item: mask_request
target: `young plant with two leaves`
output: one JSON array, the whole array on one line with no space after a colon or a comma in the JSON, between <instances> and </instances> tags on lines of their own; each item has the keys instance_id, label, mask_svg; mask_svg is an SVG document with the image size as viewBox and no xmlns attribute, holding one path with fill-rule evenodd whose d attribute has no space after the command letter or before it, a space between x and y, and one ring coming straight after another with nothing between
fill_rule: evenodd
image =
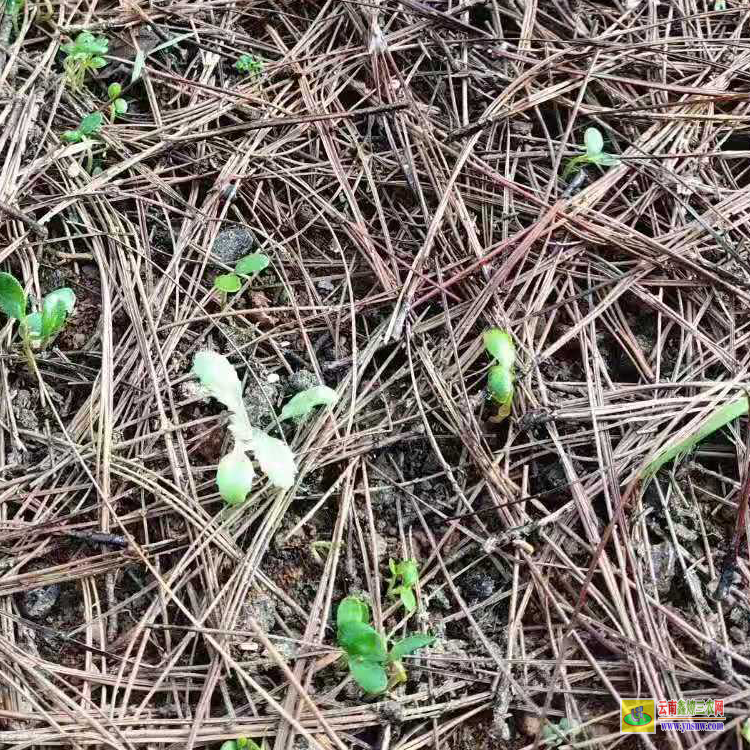
<instances>
[{"instance_id":1,"label":"young plant with two leaves","mask_svg":"<svg viewBox=\"0 0 750 750\"><path fill-rule=\"evenodd\" d=\"M375 695L382 693L388 688L406 680L407 674L401 660L406 656L434 643L435 637L421 634L414 634L394 643L391 649L387 649L385 638L369 623L370 615L367 603L356 597L349 596L340 602L337 611L337 643L344 652L350 674L360 687L367 693Z\"/></svg>"},{"instance_id":2,"label":"young plant with two leaves","mask_svg":"<svg viewBox=\"0 0 750 750\"><path fill-rule=\"evenodd\" d=\"M387 592L387 596L394 597L398 596L407 612L411 614L416 610L417 604L414 588L419 580L417 564L415 560L411 559L404 560L397 563L390 559L389 564L391 575Z\"/></svg>"},{"instance_id":3,"label":"young plant with two leaves","mask_svg":"<svg viewBox=\"0 0 750 750\"><path fill-rule=\"evenodd\" d=\"M214 288L219 291L221 296L222 306L226 304L227 293L235 293L240 290L242 283L242 277L251 277L267 268L270 263L270 259L266 254L256 252L243 257L237 262L234 273L218 275L214 281Z\"/></svg>"},{"instance_id":4,"label":"young plant with two leaves","mask_svg":"<svg viewBox=\"0 0 750 750\"><path fill-rule=\"evenodd\" d=\"M602 167L619 165L620 161L617 156L604 151L604 141L601 133L597 128L591 127L584 132L584 143L585 153L569 160L563 172L563 178L566 179L580 169L582 165L590 164Z\"/></svg>"},{"instance_id":5,"label":"young plant with two leaves","mask_svg":"<svg viewBox=\"0 0 750 750\"><path fill-rule=\"evenodd\" d=\"M251 425L243 399L242 385L234 367L224 355L211 351L202 351L195 354L192 372L207 393L228 408L230 415L229 429L234 439L234 448L219 461L216 478L217 486L222 499L231 506L244 503L252 487L255 471L248 454L252 454L273 485L281 489L289 489L294 484L296 469L294 456L290 448L280 440ZM319 404L334 404L338 397L337 393L323 385L297 394L282 412L281 419L303 416Z\"/></svg>"},{"instance_id":6,"label":"young plant with two leaves","mask_svg":"<svg viewBox=\"0 0 750 750\"><path fill-rule=\"evenodd\" d=\"M27 296L21 284L12 274L2 272L0 276L0 309L7 316L18 321L24 352L29 363L33 367L33 349L43 349L62 330L69 316L73 311L76 299L73 290L66 287L52 291L43 298L40 311L27 314L28 302Z\"/></svg>"},{"instance_id":7,"label":"young plant with two leaves","mask_svg":"<svg viewBox=\"0 0 750 750\"><path fill-rule=\"evenodd\" d=\"M497 363L490 368L488 376L488 391L499 406L497 415L490 421L499 422L506 418L510 413L514 391L514 382L515 378L514 369L516 354L515 346L509 334L501 329L494 328L485 332L483 339L485 348Z\"/></svg>"}]
</instances>

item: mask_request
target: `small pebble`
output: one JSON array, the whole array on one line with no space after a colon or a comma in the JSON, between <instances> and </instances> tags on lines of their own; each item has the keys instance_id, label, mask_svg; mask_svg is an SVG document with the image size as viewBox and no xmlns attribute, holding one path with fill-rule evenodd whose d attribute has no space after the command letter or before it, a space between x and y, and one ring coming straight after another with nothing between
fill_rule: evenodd
<instances>
[{"instance_id":1,"label":"small pebble","mask_svg":"<svg viewBox=\"0 0 750 750\"><path fill-rule=\"evenodd\" d=\"M520 714L517 719L517 725L519 733L527 737L535 737L540 732L541 726L541 719L531 714Z\"/></svg>"},{"instance_id":2,"label":"small pebble","mask_svg":"<svg viewBox=\"0 0 750 750\"><path fill-rule=\"evenodd\" d=\"M51 585L29 590L24 593L22 601L22 608L27 617L37 619L45 616L51 611L59 599L60 593L60 588L59 584L51 584Z\"/></svg>"},{"instance_id":3,"label":"small pebble","mask_svg":"<svg viewBox=\"0 0 750 750\"><path fill-rule=\"evenodd\" d=\"M234 226L221 231L214 242L212 249L213 256L218 260L228 265L232 264L251 251L257 243L255 236L247 227L239 226Z\"/></svg>"}]
</instances>

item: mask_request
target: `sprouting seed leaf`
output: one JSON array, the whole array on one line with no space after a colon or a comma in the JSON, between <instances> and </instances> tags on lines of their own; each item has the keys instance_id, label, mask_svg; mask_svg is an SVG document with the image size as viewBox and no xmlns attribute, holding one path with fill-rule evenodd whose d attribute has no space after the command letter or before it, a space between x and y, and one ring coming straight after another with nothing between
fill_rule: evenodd
<instances>
[{"instance_id":1,"label":"sprouting seed leaf","mask_svg":"<svg viewBox=\"0 0 750 750\"><path fill-rule=\"evenodd\" d=\"M242 387L235 369L225 356L212 351L202 351L195 354L193 363L192 374L200 380L201 384L211 396L220 402L232 412L244 411L244 406L242 398Z\"/></svg>"},{"instance_id":2,"label":"sprouting seed leaf","mask_svg":"<svg viewBox=\"0 0 750 750\"><path fill-rule=\"evenodd\" d=\"M501 329L494 328L484 332L484 345L489 354L494 357L498 364L502 366L506 369L512 368L515 362L516 356L516 352L514 344L509 334Z\"/></svg>"},{"instance_id":3,"label":"sprouting seed leaf","mask_svg":"<svg viewBox=\"0 0 750 750\"><path fill-rule=\"evenodd\" d=\"M432 636L419 634L415 634L406 637L402 640L395 643L388 656L388 662L400 661L403 657L432 644L436 639Z\"/></svg>"},{"instance_id":4,"label":"sprouting seed leaf","mask_svg":"<svg viewBox=\"0 0 750 750\"><path fill-rule=\"evenodd\" d=\"M415 611L417 606L416 597L412 589L402 585L399 592L401 601L407 612L411 613Z\"/></svg>"},{"instance_id":5,"label":"sprouting seed leaf","mask_svg":"<svg viewBox=\"0 0 750 750\"><path fill-rule=\"evenodd\" d=\"M101 128L104 122L104 118L101 112L95 112L87 115L83 118L79 127L79 131L84 135L90 135L98 132Z\"/></svg>"},{"instance_id":6,"label":"sprouting seed leaf","mask_svg":"<svg viewBox=\"0 0 750 750\"><path fill-rule=\"evenodd\" d=\"M369 619L369 608L367 603L357 597L350 596L343 599L339 604L337 610L337 627L341 628L344 623L353 622L358 622L367 623Z\"/></svg>"},{"instance_id":7,"label":"sprouting seed leaf","mask_svg":"<svg viewBox=\"0 0 750 750\"><path fill-rule=\"evenodd\" d=\"M243 275L248 275L262 271L270 265L270 258L266 255L262 253L254 253L245 256L238 261L235 268L236 273Z\"/></svg>"},{"instance_id":8,"label":"sprouting seed leaf","mask_svg":"<svg viewBox=\"0 0 750 750\"><path fill-rule=\"evenodd\" d=\"M251 489L255 472L252 463L242 450L236 448L222 458L218 466L216 478L218 489L223 500L230 505L236 505L244 502Z\"/></svg>"},{"instance_id":9,"label":"sprouting seed leaf","mask_svg":"<svg viewBox=\"0 0 750 750\"><path fill-rule=\"evenodd\" d=\"M238 745L237 741L233 740L229 740L222 743L219 750L238 750Z\"/></svg>"},{"instance_id":10,"label":"sprouting seed leaf","mask_svg":"<svg viewBox=\"0 0 750 750\"><path fill-rule=\"evenodd\" d=\"M294 483L296 472L296 467L293 454L289 447L282 441L267 435L260 430L254 430L252 434L252 441L250 446L261 468L275 486L284 489L289 489Z\"/></svg>"},{"instance_id":11,"label":"sprouting seed leaf","mask_svg":"<svg viewBox=\"0 0 750 750\"><path fill-rule=\"evenodd\" d=\"M305 390L295 395L283 408L281 413L280 420L304 417L317 406L322 405L334 405L338 399L338 395L336 391L324 385L320 385Z\"/></svg>"},{"instance_id":12,"label":"sprouting seed leaf","mask_svg":"<svg viewBox=\"0 0 750 750\"><path fill-rule=\"evenodd\" d=\"M500 365L497 365L490 368L488 375L488 389L494 400L502 405L507 404L512 398L514 390L512 372Z\"/></svg>"},{"instance_id":13,"label":"sprouting seed leaf","mask_svg":"<svg viewBox=\"0 0 750 750\"><path fill-rule=\"evenodd\" d=\"M48 300L52 303L61 303L64 307L67 314L72 314L76 303L76 297L74 292L71 288L63 287L51 292L45 296L44 301Z\"/></svg>"},{"instance_id":14,"label":"sprouting seed leaf","mask_svg":"<svg viewBox=\"0 0 750 750\"><path fill-rule=\"evenodd\" d=\"M387 655L382 636L368 623L353 621L345 621L338 629L337 637L338 645L351 657L359 656L371 661L384 662Z\"/></svg>"},{"instance_id":15,"label":"sprouting seed leaf","mask_svg":"<svg viewBox=\"0 0 750 750\"><path fill-rule=\"evenodd\" d=\"M704 439L736 418L748 412L748 397L741 397L718 408L699 426L687 437L675 444L667 445L640 473L640 478L646 478L652 476L664 465L678 456L687 452Z\"/></svg>"},{"instance_id":16,"label":"sprouting seed leaf","mask_svg":"<svg viewBox=\"0 0 750 750\"><path fill-rule=\"evenodd\" d=\"M121 98L117 98L113 103L115 113L120 115L125 114L128 110L128 102Z\"/></svg>"},{"instance_id":17,"label":"sprouting seed leaf","mask_svg":"<svg viewBox=\"0 0 750 750\"><path fill-rule=\"evenodd\" d=\"M0 308L8 317L16 319L20 321L25 317L27 302L26 295L21 285L12 274L3 272L0 275Z\"/></svg>"},{"instance_id":18,"label":"sprouting seed leaf","mask_svg":"<svg viewBox=\"0 0 750 750\"><path fill-rule=\"evenodd\" d=\"M97 56L92 57L90 62L90 66L95 69L100 69L104 67L109 63L103 57Z\"/></svg>"},{"instance_id":19,"label":"sprouting seed leaf","mask_svg":"<svg viewBox=\"0 0 750 750\"><path fill-rule=\"evenodd\" d=\"M386 670L380 664L358 657L349 660L349 666L350 672L353 678L364 691L369 694L380 694L386 690L388 682Z\"/></svg>"},{"instance_id":20,"label":"sprouting seed leaf","mask_svg":"<svg viewBox=\"0 0 750 750\"><path fill-rule=\"evenodd\" d=\"M114 82L109 85L107 90L110 101L114 101L119 98L122 91L122 87L120 83Z\"/></svg>"},{"instance_id":21,"label":"sprouting seed leaf","mask_svg":"<svg viewBox=\"0 0 750 750\"><path fill-rule=\"evenodd\" d=\"M78 130L71 131L66 131L61 134L61 139L67 142L72 143L78 143L84 139L84 135Z\"/></svg>"},{"instance_id":22,"label":"sprouting seed leaf","mask_svg":"<svg viewBox=\"0 0 750 750\"><path fill-rule=\"evenodd\" d=\"M404 586L410 587L415 585L418 580L418 567L416 561L412 559L401 561L396 567L396 574L401 576Z\"/></svg>"},{"instance_id":23,"label":"sprouting seed leaf","mask_svg":"<svg viewBox=\"0 0 750 750\"><path fill-rule=\"evenodd\" d=\"M231 273L217 276L214 282L214 286L217 290L228 293L238 292L241 287L241 279L236 275Z\"/></svg>"},{"instance_id":24,"label":"sprouting seed leaf","mask_svg":"<svg viewBox=\"0 0 750 750\"><path fill-rule=\"evenodd\" d=\"M67 312L64 305L61 301L49 300L46 297L43 303L41 325L41 339L46 340L53 336L61 330L65 323Z\"/></svg>"},{"instance_id":25,"label":"sprouting seed leaf","mask_svg":"<svg viewBox=\"0 0 750 750\"><path fill-rule=\"evenodd\" d=\"M604 144L603 137L600 131L596 128L591 127L586 129L584 136L584 142L586 149L587 156L593 158L597 156L602 152Z\"/></svg>"}]
</instances>

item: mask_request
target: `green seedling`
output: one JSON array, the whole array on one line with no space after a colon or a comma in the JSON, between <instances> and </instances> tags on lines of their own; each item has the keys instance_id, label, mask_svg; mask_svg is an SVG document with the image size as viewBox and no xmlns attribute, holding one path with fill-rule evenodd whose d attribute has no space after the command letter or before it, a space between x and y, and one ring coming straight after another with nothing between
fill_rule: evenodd
<instances>
[{"instance_id":1,"label":"green seedling","mask_svg":"<svg viewBox=\"0 0 750 750\"><path fill-rule=\"evenodd\" d=\"M265 744L263 742L263 746L259 746L254 740L241 736L234 740L230 740L225 742L221 745L220 750L264 750Z\"/></svg>"},{"instance_id":2,"label":"green seedling","mask_svg":"<svg viewBox=\"0 0 750 750\"><path fill-rule=\"evenodd\" d=\"M593 164L601 167L608 166L615 166L620 163L618 157L603 151L604 143L603 137L600 131L596 128L591 127L586 129L584 136L584 143L585 153L569 160L563 173L563 179L568 177L579 170L580 166L586 164Z\"/></svg>"},{"instance_id":3,"label":"green seedling","mask_svg":"<svg viewBox=\"0 0 750 750\"><path fill-rule=\"evenodd\" d=\"M356 597L347 597L339 603L337 611L337 641L340 648L344 651L351 676L367 694L381 694L389 687L389 670L391 675L390 686L406 680L406 672L401 661L403 657L429 645L435 641L434 637L420 634L411 635L395 643L390 651L387 650L385 639L369 622L370 617L368 604Z\"/></svg>"},{"instance_id":4,"label":"green seedling","mask_svg":"<svg viewBox=\"0 0 750 750\"><path fill-rule=\"evenodd\" d=\"M672 460L689 452L701 441L736 418L748 412L748 397L740 397L718 408L704 421L699 425L685 438L673 444L667 446L650 462L640 472L639 478L644 479L652 476L665 464Z\"/></svg>"},{"instance_id":5,"label":"green seedling","mask_svg":"<svg viewBox=\"0 0 750 750\"><path fill-rule=\"evenodd\" d=\"M211 351L202 351L195 355L192 372L208 394L227 407L230 413L229 429L235 441L233 450L221 459L218 466L216 478L219 493L226 503L232 505L243 503L251 489L255 472L247 453L252 453L263 471L274 486L287 490L295 483L296 467L293 453L284 442L270 436L250 424L242 395L242 386L234 368L225 356Z\"/></svg>"},{"instance_id":6,"label":"green seedling","mask_svg":"<svg viewBox=\"0 0 750 750\"><path fill-rule=\"evenodd\" d=\"M246 74L256 76L260 75L263 69L263 61L249 54L242 54L235 63L234 67L239 71Z\"/></svg>"},{"instance_id":7,"label":"green seedling","mask_svg":"<svg viewBox=\"0 0 750 750\"><path fill-rule=\"evenodd\" d=\"M545 744L550 747L558 747L565 743L569 743L571 739L581 731L578 725L563 717L557 725L551 722L546 723L542 729L542 739Z\"/></svg>"},{"instance_id":8,"label":"green seedling","mask_svg":"<svg viewBox=\"0 0 750 750\"><path fill-rule=\"evenodd\" d=\"M222 306L226 305L227 293L235 293L240 290L242 283L241 277L249 277L267 268L270 263L270 258L266 255L262 253L253 253L240 259L235 266L235 272L218 276L214 281L214 288L221 293Z\"/></svg>"},{"instance_id":9,"label":"green seedling","mask_svg":"<svg viewBox=\"0 0 750 750\"><path fill-rule=\"evenodd\" d=\"M744 720L741 725L740 733L742 737L749 746L750 744L750 717Z\"/></svg>"},{"instance_id":10,"label":"green seedling","mask_svg":"<svg viewBox=\"0 0 750 750\"><path fill-rule=\"evenodd\" d=\"M104 37L95 37L91 32L83 31L74 40L62 46L62 50L67 54L63 63L66 79L73 90L80 90L83 86L87 71L100 69L108 64L103 55L107 54L109 41Z\"/></svg>"},{"instance_id":11,"label":"green seedling","mask_svg":"<svg viewBox=\"0 0 750 750\"><path fill-rule=\"evenodd\" d=\"M125 114L128 110L128 102L120 96L122 91L122 87L121 84L115 82L110 84L107 90L110 103L110 121L114 122L116 116Z\"/></svg>"},{"instance_id":12,"label":"green seedling","mask_svg":"<svg viewBox=\"0 0 750 750\"><path fill-rule=\"evenodd\" d=\"M488 389L491 396L499 404L498 413L491 421L499 422L506 418L510 413L514 390L514 367L516 356L516 350L510 335L505 331L498 329L491 329L484 333L484 346L488 353L493 357L497 364L491 367L488 376Z\"/></svg>"},{"instance_id":13,"label":"green seedling","mask_svg":"<svg viewBox=\"0 0 750 750\"><path fill-rule=\"evenodd\" d=\"M392 576L390 580L387 595L393 597L399 596L404 607L409 613L413 613L416 609L417 605L416 596L413 590L418 581L418 568L415 560L411 559L406 560L396 563L391 559L389 562L389 566Z\"/></svg>"},{"instance_id":14,"label":"green seedling","mask_svg":"<svg viewBox=\"0 0 750 750\"><path fill-rule=\"evenodd\" d=\"M99 112L95 112L87 115L83 118L78 128L71 131L64 131L60 137L63 140L70 143L77 143L85 141L100 131L104 121L103 115Z\"/></svg>"},{"instance_id":15,"label":"green seedling","mask_svg":"<svg viewBox=\"0 0 750 750\"><path fill-rule=\"evenodd\" d=\"M295 395L283 408L280 416L280 420L294 419L301 420L309 414L316 407L322 405L331 406L336 403L339 397L336 391L324 385L319 385L305 390Z\"/></svg>"},{"instance_id":16,"label":"green seedling","mask_svg":"<svg viewBox=\"0 0 750 750\"><path fill-rule=\"evenodd\" d=\"M74 308L76 299L73 290L69 288L62 288L52 291L42 299L41 311L27 314L28 301L24 289L15 277L9 273L0 273L0 310L9 317L18 321L25 355L33 370L33 349L43 349L61 331Z\"/></svg>"}]
</instances>

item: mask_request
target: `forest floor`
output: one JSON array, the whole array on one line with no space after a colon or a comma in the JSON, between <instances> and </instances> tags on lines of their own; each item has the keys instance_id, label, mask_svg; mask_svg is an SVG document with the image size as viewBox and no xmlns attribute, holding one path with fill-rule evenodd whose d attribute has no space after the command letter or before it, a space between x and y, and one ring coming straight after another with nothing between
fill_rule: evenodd
<instances>
[{"instance_id":1,"label":"forest floor","mask_svg":"<svg viewBox=\"0 0 750 750\"><path fill-rule=\"evenodd\" d=\"M750 569L743 525L750 486L747 420L733 418L648 478L648 465L746 393L750 364L750 140L750 17L741 0L477 0L154 0L150 3L7 0L0 26L0 268L22 282L34 310L45 293L69 286L78 301L65 329L28 363L14 322L0 319L0 746L194 750L244 736L275 750L354 748L381 750L600 747L738 748L750 705ZM205 348L226 354L241 376L252 424L289 443L299 466L295 486L282 492L259 476L245 504L225 507L216 488L216 465L230 447L226 409L200 392L190 372L194 355ZM379 696L365 695L342 665L336 643L335 608L347 594L367 598L375 626L391 639L418 632L435 635L435 642L403 660L408 679ZM724 731L621 735L621 698L724 700ZM517 353L511 414L495 422L482 334L493 326L511 334ZM105 62L74 85L63 48L85 31L108 40ZM339 400L297 423L275 419L292 395L319 383L337 390ZM388 595L390 560L417 560L416 613ZM260 251L271 263L224 300L213 286L242 256ZM603 135L599 164L574 163L590 127ZM103 123L83 138L62 136L99 111ZM128 111L112 113L109 85L118 82ZM251 55L249 73L235 67L241 55Z\"/></svg>"}]
</instances>

